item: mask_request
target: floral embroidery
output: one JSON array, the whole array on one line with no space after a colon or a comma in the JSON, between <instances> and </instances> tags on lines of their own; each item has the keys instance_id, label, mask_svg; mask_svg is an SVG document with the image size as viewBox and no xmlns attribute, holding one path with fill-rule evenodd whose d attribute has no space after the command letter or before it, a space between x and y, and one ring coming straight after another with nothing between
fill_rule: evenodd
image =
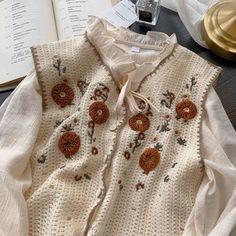
<instances>
[{"instance_id":1,"label":"floral embroidery","mask_svg":"<svg viewBox=\"0 0 236 236\"><path fill-rule=\"evenodd\" d=\"M176 162L170 167L173 168L179 163Z\"/></svg>"},{"instance_id":2,"label":"floral embroidery","mask_svg":"<svg viewBox=\"0 0 236 236\"><path fill-rule=\"evenodd\" d=\"M176 105L176 109L177 117L180 118L185 119L183 120L187 121L194 118L195 117L197 113L197 109L194 103L187 99L185 99Z\"/></svg>"},{"instance_id":3,"label":"floral embroidery","mask_svg":"<svg viewBox=\"0 0 236 236\"><path fill-rule=\"evenodd\" d=\"M62 124L63 122L63 120L57 120L55 123L54 128L56 128Z\"/></svg>"},{"instance_id":4,"label":"floral embroidery","mask_svg":"<svg viewBox=\"0 0 236 236\"><path fill-rule=\"evenodd\" d=\"M177 139L177 142L179 145L186 146L186 142L188 142L186 140L180 137Z\"/></svg>"},{"instance_id":5,"label":"floral embroidery","mask_svg":"<svg viewBox=\"0 0 236 236\"><path fill-rule=\"evenodd\" d=\"M53 67L56 68L57 72L58 70L58 75L61 76L61 74L66 72L66 67L62 65L62 61L61 60L58 56L54 56L53 59Z\"/></svg>"},{"instance_id":6,"label":"floral embroidery","mask_svg":"<svg viewBox=\"0 0 236 236\"><path fill-rule=\"evenodd\" d=\"M64 107L68 105L71 105L72 101L74 98L74 93L71 87L70 87L64 83L62 83L54 86L51 92L51 95L53 99L56 103L62 107Z\"/></svg>"},{"instance_id":7,"label":"floral embroidery","mask_svg":"<svg viewBox=\"0 0 236 236\"><path fill-rule=\"evenodd\" d=\"M91 180L91 178L89 174L85 173L84 176L78 175L77 175L74 177L75 181L79 181L83 179L83 177L89 180Z\"/></svg>"},{"instance_id":8,"label":"floral embroidery","mask_svg":"<svg viewBox=\"0 0 236 236\"><path fill-rule=\"evenodd\" d=\"M92 152L93 155L97 155L98 153L98 149L95 147L93 147L91 152Z\"/></svg>"},{"instance_id":9,"label":"floral embroidery","mask_svg":"<svg viewBox=\"0 0 236 236\"><path fill-rule=\"evenodd\" d=\"M103 84L101 83L97 84L99 85L99 88L95 89L94 94L95 95L91 97L91 100L96 100L94 101L101 100L104 102L108 99L109 88Z\"/></svg>"},{"instance_id":10,"label":"floral embroidery","mask_svg":"<svg viewBox=\"0 0 236 236\"><path fill-rule=\"evenodd\" d=\"M164 125L163 123L159 132L162 133L160 132L165 132L170 131L169 125L170 125L171 116L170 115L166 115L165 117L166 121L165 119ZM157 130L159 130L160 126L159 127L158 125Z\"/></svg>"},{"instance_id":11,"label":"floral embroidery","mask_svg":"<svg viewBox=\"0 0 236 236\"><path fill-rule=\"evenodd\" d=\"M131 156L129 151L125 151L123 155L124 155L124 156L128 161L130 159L130 155Z\"/></svg>"},{"instance_id":12,"label":"floral embroidery","mask_svg":"<svg viewBox=\"0 0 236 236\"><path fill-rule=\"evenodd\" d=\"M142 142L145 138L145 133L139 132L141 133L136 134L133 141L131 143L130 141L129 148L132 150L128 151L126 150L123 154L126 159L129 160L131 156L131 153L130 152L134 153L137 148L141 146Z\"/></svg>"},{"instance_id":13,"label":"floral embroidery","mask_svg":"<svg viewBox=\"0 0 236 236\"><path fill-rule=\"evenodd\" d=\"M122 181L120 180L118 181L119 187L120 192L123 188Z\"/></svg>"},{"instance_id":14,"label":"floral embroidery","mask_svg":"<svg viewBox=\"0 0 236 236\"><path fill-rule=\"evenodd\" d=\"M131 142L129 147L132 148L132 153L134 153L136 148L137 148L141 145L143 140L145 139L145 134L141 132L142 133L138 133L135 137L133 142Z\"/></svg>"},{"instance_id":15,"label":"floral embroidery","mask_svg":"<svg viewBox=\"0 0 236 236\"><path fill-rule=\"evenodd\" d=\"M77 82L77 86L78 86L80 91L82 95L83 96L86 91L86 90L88 86L90 84L82 80L78 80Z\"/></svg>"},{"instance_id":16,"label":"floral embroidery","mask_svg":"<svg viewBox=\"0 0 236 236\"><path fill-rule=\"evenodd\" d=\"M84 176L86 179L91 180L91 178L89 174L85 173Z\"/></svg>"},{"instance_id":17,"label":"floral embroidery","mask_svg":"<svg viewBox=\"0 0 236 236\"><path fill-rule=\"evenodd\" d=\"M165 175L164 182L168 182L170 179L168 174L166 177Z\"/></svg>"},{"instance_id":18,"label":"floral embroidery","mask_svg":"<svg viewBox=\"0 0 236 236\"><path fill-rule=\"evenodd\" d=\"M136 191L141 190L139 189L144 189L144 184L143 183L139 181L136 185Z\"/></svg>"},{"instance_id":19,"label":"floral embroidery","mask_svg":"<svg viewBox=\"0 0 236 236\"><path fill-rule=\"evenodd\" d=\"M180 135L180 132L177 130L175 130L175 135L178 136Z\"/></svg>"},{"instance_id":20,"label":"floral embroidery","mask_svg":"<svg viewBox=\"0 0 236 236\"><path fill-rule=\"evenodd\" d=\"M46 155L42 154L44 155L39 156L37 159L38 163L45 163L46 159Z\"/></svg>"},{"instance_id":21,"label":"floral embroidery","mask_svg":"<svg viewBox=\"0 0 236 236\"><path fill-rule=\"evenodd\" d=\"M66 124L62 126L62 128L61 132L68 132L73 130L73 128L71 124Z\"/></svg>"},{"instance_id":22,"label":"floral embroidery","mask_svg":"<svg viewBox=\"0 0 236 236\"><path fill-rule=\"evenodd\" d=\"M146 105L144 104L146 103L142 100L141 99L138 105L138 107L140 110L144 110ZM153 115L151 111L151 108L149 104L148 103L148 108L145 114L147 116L151 116L152 118ZM146 98L149 100L150 98L151 97Z\"/></svg>"},{"instance_id":23,"label":"floral embroidery","mask_svg":"<svg viewBox=\"0 0 236 236\"><path fill-rule=\"evenodd\" d=\"M73 121L75 124L78 123L78 119L76 118L75 117Z\"/></svg>"},{"instance_id":24,"label":"floral embroidery","mask_svg":"<svg viewBox=\"0 0 236 236\"><path fill-rule=\"evenodd\" d=\"M76 181L80 181L83 177L78 175L77 174L74 178Z\"/></svg>"},{"instance_id":25,"label":"floral embroidery","mask_svg":"<svg viewBox=\"0 0 236 236\"><path fill-rule=\"evenodd\" d=\"M154 170L159 163L160 161L160 155L157 149L155 148L147 148L140 157L139 162L140 167L143 169L145 174L147 174L151 171Z\"/></svg>"},{"instance_id":26,"label":"floral embroidery","mask_svg":"<svg viewBox=\"0 0 236 236\"><path fill-rule=\"evenodd\" d=\"M96 101L91 104L89 108L89 114L93 121L97 124L102 124L106 122L109 117L109 110L107 106L104 102Z\"/></svg>"},{"instance_id":27,"label":"floral embroidery","mask_svg":"<svg viewBox=\"0 0 236 236\"><path fill-rule=\"evenodd\" d=\"M95 125L93 121L91 119L88 123L88 135L90 138L90 143L92 143L94 141L96 140L93 140L93 137Z\"/></svg>"},{"instance_id":28,"label":"floral embroidery","mask_svg":"<svg viewBox=\"0 0 236 236\"><path fill-rule=\"evenodd\" d=\"M150 122L147 116L143 114L140 114L132 116L129 120L129 126L130 126L132 130L142 132L144 132L149 129L150 123Z\"/></svg>"},{"instance_id":29,"label":"floral embroidery","mask_svg":"<svg viewBox=\"0 0 236 236\"><path fill-rule=\"evenodd\" d=\"M154 146L158 151L162 151L163 145L161 143L157 142L155 146Z\"/></svg>"},{"instance_id":30,"label":"floral embroidery","mask_svg":"<svg viewBox=\"0 0 236 236\"><path fill-rule=\"evenodd\" d=\"M154 143L155 142L159 139L158 138L157 136L153 138Z\"/></svg>"},{"instance_id":31,"label":"floral embroidery","mask_svg":"<svg viewBox=\"0 0 236 236\"><path fill-rule=\"evenodd\" d=\"M163 105L167 107L167 108L171 108L172 105L175 98L175 94L171 92L168 90L167 89L166 93L163 93L163 94L165 97L166 98L161 100L161 105Z\"/></svg>"},{"instance_id":32,"label":"floral embroidery","mask_svg":"<svg viewBox=\"0 0 236 236\"><path fill-rule=\"evenodd\" d=\"M74 132L65 132L60 138L58 144L60 151L64 154L66 158L71 158L71 156L78 152L78 151L80 147L80 137Z\"/></svg>"},{"instance_id":33,"label":"floral embroidery","mask_svg":"<svg viewBox=\"0 0 236 236\"><path fill-rule=\"evenodd\" d=\"M192 93L193 88L197 83L195 76L192 76L191 79L191 83L190 84L186 84L186 88L190 90Z\"/></svg>"}]
</instances>

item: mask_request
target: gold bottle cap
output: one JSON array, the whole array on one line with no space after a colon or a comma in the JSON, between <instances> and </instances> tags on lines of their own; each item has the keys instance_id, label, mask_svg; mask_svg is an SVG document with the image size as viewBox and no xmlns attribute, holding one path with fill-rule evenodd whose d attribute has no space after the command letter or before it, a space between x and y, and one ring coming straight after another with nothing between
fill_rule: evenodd
<instances>
[{"instance_id":1,"label":"gold bottle cap","mask_svg":"<svg viewBox=\"0 0 236 236\"><path fill-rule=\"evenodd\" d=\"M218 55L226 59L231 60L236 60L236 0L223 0L212 6L207 12L204 17L203 25L202 30L202 35L208 46L210 50L211 50Z\"/></svg>"}]
</instances>

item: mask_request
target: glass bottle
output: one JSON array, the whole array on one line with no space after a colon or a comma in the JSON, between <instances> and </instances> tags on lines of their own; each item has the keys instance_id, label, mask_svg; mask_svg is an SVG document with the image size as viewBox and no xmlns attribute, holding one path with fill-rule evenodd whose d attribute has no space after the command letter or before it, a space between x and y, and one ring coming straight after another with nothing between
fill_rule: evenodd
<instances>
[{"instance_id":1,"label":"glass bottle","mask_svg":"<svg viewBox=\"0 0 236 236\"><path fill-rule=\"evenodd\" d=\"M138 17L138 22L152 25L156 25L160 12L160 0L155 0L157 1L151 0L138 0L136 3L136 13Z\"/></svg>"}]
</instances>

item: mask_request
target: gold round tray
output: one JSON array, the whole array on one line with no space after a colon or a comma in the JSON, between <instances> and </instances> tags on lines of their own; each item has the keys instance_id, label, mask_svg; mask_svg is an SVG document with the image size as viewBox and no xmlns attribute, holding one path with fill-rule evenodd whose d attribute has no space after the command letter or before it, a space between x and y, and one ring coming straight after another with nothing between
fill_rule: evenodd
<instances>
[{"instance_id":1,"label":"gold round tray","mask_svg":"<svg viewBox=\"0 0 236 236\"><path fill-rule=\"evenodd\" d=\"M223 0L212 6L207 12L204 17L203 25L202 30L202 35L208 46L210 50L211 50L218 55L226 59L231 60L236 60L236 0Z\"/></svg>"}]
</instances>

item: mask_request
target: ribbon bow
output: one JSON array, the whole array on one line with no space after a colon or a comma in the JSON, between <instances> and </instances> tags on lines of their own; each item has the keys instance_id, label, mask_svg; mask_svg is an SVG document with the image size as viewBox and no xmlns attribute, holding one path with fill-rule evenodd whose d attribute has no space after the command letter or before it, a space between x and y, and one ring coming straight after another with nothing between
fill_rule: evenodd
<instances>
[{"instance_id":1,"label":"ribbon bow","mask_svg":"<svg viewBox=\"0 0 236 236\"><path fill-rule=\"evenodd\" d=\"M143 112L145 113L148 110L149 106L149 105L153 108L158 112L158 109L143 95L132 90L132 82L128 75L126 74L120 78L118 82L121 89L115 108L115 111L118 112L121 108L124 102L125 98L129 106L129 108L132 114L137 114ZM140 109L138 106L136 101L135 98L137 98L143 101L144 103L144 109Z\"/></svg>"}]
</instances>

